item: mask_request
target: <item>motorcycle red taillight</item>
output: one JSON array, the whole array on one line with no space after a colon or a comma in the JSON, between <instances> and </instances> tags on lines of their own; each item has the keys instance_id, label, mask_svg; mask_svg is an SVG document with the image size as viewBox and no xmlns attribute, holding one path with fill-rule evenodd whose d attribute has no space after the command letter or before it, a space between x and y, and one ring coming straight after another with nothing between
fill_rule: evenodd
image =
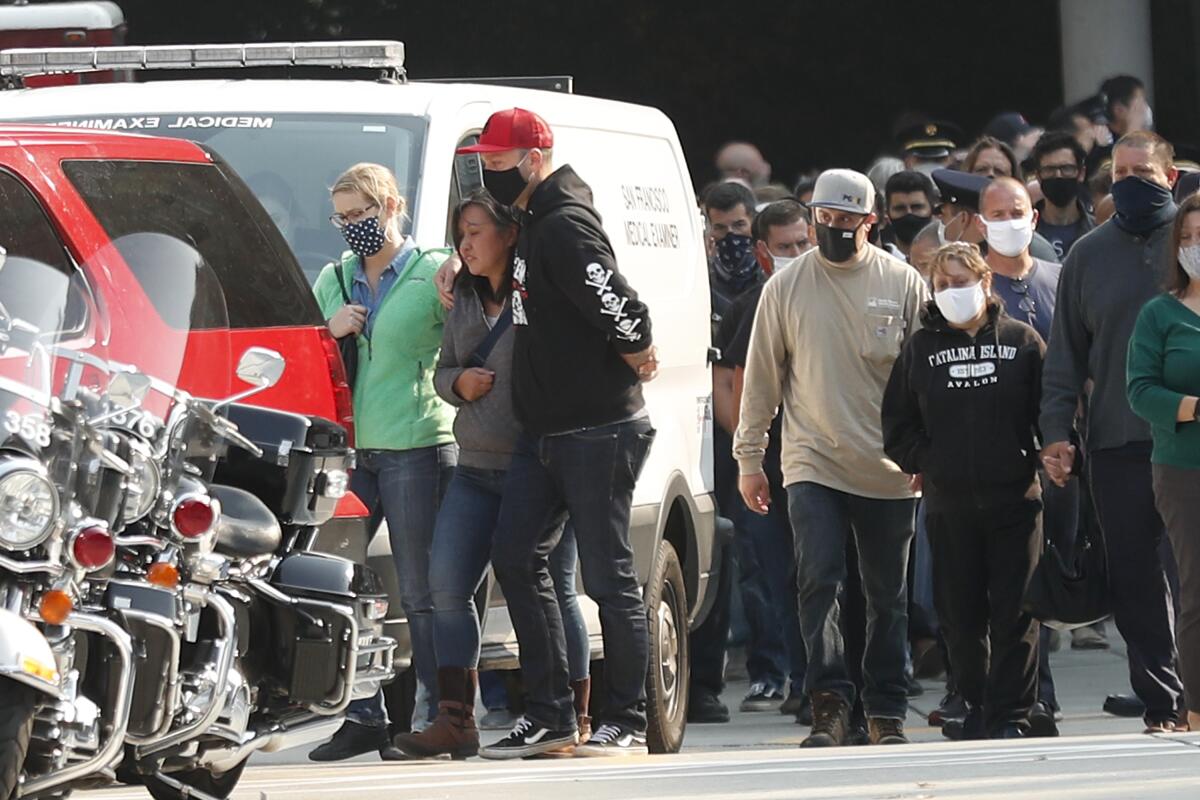
<instances>
[{"instance_id":1,"label":"motorcycle red taillight","mask_svg":"<svg viewBox=\"0 0 1200 800\"><path fill-rule=\"evenodd\" d=\"M326 328L321 328L320 337L326 355L329 372L334 392L336 421L347 430L349 442L352 446L354 442L353 389L349 384L337 341Z\"/></svg>"},{"instance_id":2,"label":"motorcycle red taillight","mask_svg":"<svg viewBox=\"0 0 1200 800\"><path fill-rule=\"evenodd\" d=\"M72 558L76 565L85 570L95 570L107 566L114 559L115 549L113 538L105 528L96 526L83 528L73 535L70 546Z\"/></svg>"},{"instance_id":3,"label":"motorcycle red taillight","mask_svg":"<svg viewBox=\"0 0 1200 800\"><path fill-rule=\"evenodd\" d=\"M208 498L196 497L183 498L176 504L172 511L172 528L182 537L191 539L200 537L211 531L217 520L217 511Z\"/></svg>"}]
</instances>

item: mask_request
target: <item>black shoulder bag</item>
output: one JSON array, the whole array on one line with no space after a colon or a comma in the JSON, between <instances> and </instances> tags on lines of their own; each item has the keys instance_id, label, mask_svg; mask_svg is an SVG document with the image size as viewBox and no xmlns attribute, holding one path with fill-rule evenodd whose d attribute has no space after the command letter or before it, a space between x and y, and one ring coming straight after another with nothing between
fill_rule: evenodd
<instances>
[{"instance_id":1,"label":"black shoulder bag","mask_svg":"<svg viewBox=\"0 0 1200 800\"><path fill-rule=\"evenodd\" d=\"M346 373L348 386L353 390L357 373L359 353L357 335L350 333L338 339L339 350L342 358ZM344 283L344 265L339 263L336 268L336 275L345 305L353 304Z\"/></svg>"},{"instance_id":2,"label":"black shoulder bag","mask_svg":"<svg viewBox=\"0 0 1200 800\"><path fill-rule=\"evenodd\" d=\"M1105 618L1111 613L1106 554L1101 530L1091 530L1089 525L1080 524L1074 552L1067 557L1049 538L1045 540L1041 556L1032 576L1024 597L1024 608L1035 618L1053 629L1066 630L1089 625Z\"/></svg>"}]
</instances>

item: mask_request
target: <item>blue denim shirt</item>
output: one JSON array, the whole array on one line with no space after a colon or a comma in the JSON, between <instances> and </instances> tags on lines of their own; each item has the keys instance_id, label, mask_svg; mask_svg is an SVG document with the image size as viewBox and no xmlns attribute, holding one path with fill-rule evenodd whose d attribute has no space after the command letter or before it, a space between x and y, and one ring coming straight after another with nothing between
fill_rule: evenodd
<instances>
[{"instance_id":1,"label":"blue denim shirt","mask_svg":"<svg viewBox=\"0 0 1200 800\"><path fill-rule=\"evenodd\" d=\"M417 248L411 236L406 236L399 251L381 275L377 291L373 292L366 278L364 260L360 258L357 270L354 275L350 298L354 304L364 306L367 310L367 318L364 333L370 339L377 309L397 280L408 259Z\"/></svg>"}]
</instances>

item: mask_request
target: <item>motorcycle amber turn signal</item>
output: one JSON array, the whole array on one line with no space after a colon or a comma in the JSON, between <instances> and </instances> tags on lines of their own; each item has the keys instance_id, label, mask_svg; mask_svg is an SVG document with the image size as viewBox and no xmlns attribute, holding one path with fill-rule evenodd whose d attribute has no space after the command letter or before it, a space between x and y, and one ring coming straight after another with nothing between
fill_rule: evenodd
<instances>
[{"instance_id":1,"label":"motorcycle amber turn signal","mask_svg":"<svg viewBox=\"0 0 1200 800\"><path fill-rule=\"evenodd\" d=\"M73 609L73 602L71 596L65 591L58 589L51 589L42 596L39 605L39 612L41 617L46 623L54 625L63 625Z\"/></svg>"},{"instance_id":2,"label":"motorcycle amber turn signal","mask_svg":"<svg viewBox=\"0 0 1200 800\"><path fill-rule=\"evenodd\" d=\"M177 587L179 582L179 574L178 570L174 565L164 562L156 562L149 567L147 574L147 581L153 585L168 589L173 589Z\"/></svg>"}]
</instances>

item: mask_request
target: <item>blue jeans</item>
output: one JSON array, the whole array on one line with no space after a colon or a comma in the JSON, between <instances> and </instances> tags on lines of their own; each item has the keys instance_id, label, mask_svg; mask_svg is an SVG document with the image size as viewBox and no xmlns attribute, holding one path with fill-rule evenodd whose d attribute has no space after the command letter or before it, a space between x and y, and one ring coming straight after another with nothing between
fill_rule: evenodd
<instances>
[{"instance_id":1,"label":"blue jeans","mask_svg":"<svg viewBox=\"0 0 1200 800\"><path fill-rule=\"evenodd\" d=\"M860 497L807 481L788 486L789 514L795 536L801 628L809 656L806 691L837 691L850 707L854 705L856 690L846 660L839 620L841 612L838 592L847 575L846 554L847 538L852 535L857 546L859 566L867 613L867 636L863 666L864 683L863 700L867 716L905 719L907 712L907 562L914 529L915 500L883 500Z\"/></svg>"},{"instance_id":2,"label":"blue jeans","mask_svg":"<svg viewBox=\"0 0 1200 800\"><path fill-rule=\"evenodd\" d=\"M526 715L533 723L555 730L574 730L576 725L562 617L549 568L549 557L559 540L559 528L569 513L574 523L586 590L599 606L606 655L604 692L608 700L603 721L636 731L646 730L645 687L649 656L648 621L635 567L629 532L633 489L655 435L648 420L632 420L569 434L542 437L520 436L507 478L492 558L519 642L521 666L527 696Z\"/></svg>"},{"instance_id":3,"label":"blue jeans","mask_svg":"<svg viewBox=\"0 0 1200 800\"><path fill-rule=\"evenodd\" d=\"M749 669L751 682L764 682L773 688L783 690L785 678L792 693L803 695L807 663L807 653L800 628L793 531L788 516L786 492L780 487L772 487L772 501L767 516L758 515L741 505L738 524L744 550L750 550L757 566L761 593L764 601L763 618L769 628L754 639L755 661L767 661L768 669L765 674L757 674L759 669Z\"/></svg>"},{"instance_id":4,"label":"blue jeans","mask_svg":"<svg viewBox=\"0 0 1200 800\"><path fill-rule=\"evenodd\" d=\"M437 518L430 564L429 581L434 607L434 640L438 667L477 668L480 652L480 626L475 596L486 575L503 493L506 471L460 466L455 470ZM586 628L575 591L576 551L573 532L568 522L559 544L550 557L550 567L563 617L573 680L587 678L590 653ZM578 657L580 645L583 649L582 661Z\"/></svg>"},{"instance_id":5,"label":"blue jeans","mask_svg":"<svg viewBox=\"0 0 1200 800\"><path fill-rule=\"evenodd\" d=\"M433 635L433 601L429 585L430 558L437 512L457 460L457 446L451 444L401 451L359 451L357 467L352 476L351 489L371 511L374 524L386 517L393 558L397 573L401 605L407 617L417 678L427 688L429 699L426 711L429 719L437 717L436 662ZM381 691L375 697L353 702L347 710L346 719L363 725L382 726L388 722Z\"/></svg>"}]
</instances>

